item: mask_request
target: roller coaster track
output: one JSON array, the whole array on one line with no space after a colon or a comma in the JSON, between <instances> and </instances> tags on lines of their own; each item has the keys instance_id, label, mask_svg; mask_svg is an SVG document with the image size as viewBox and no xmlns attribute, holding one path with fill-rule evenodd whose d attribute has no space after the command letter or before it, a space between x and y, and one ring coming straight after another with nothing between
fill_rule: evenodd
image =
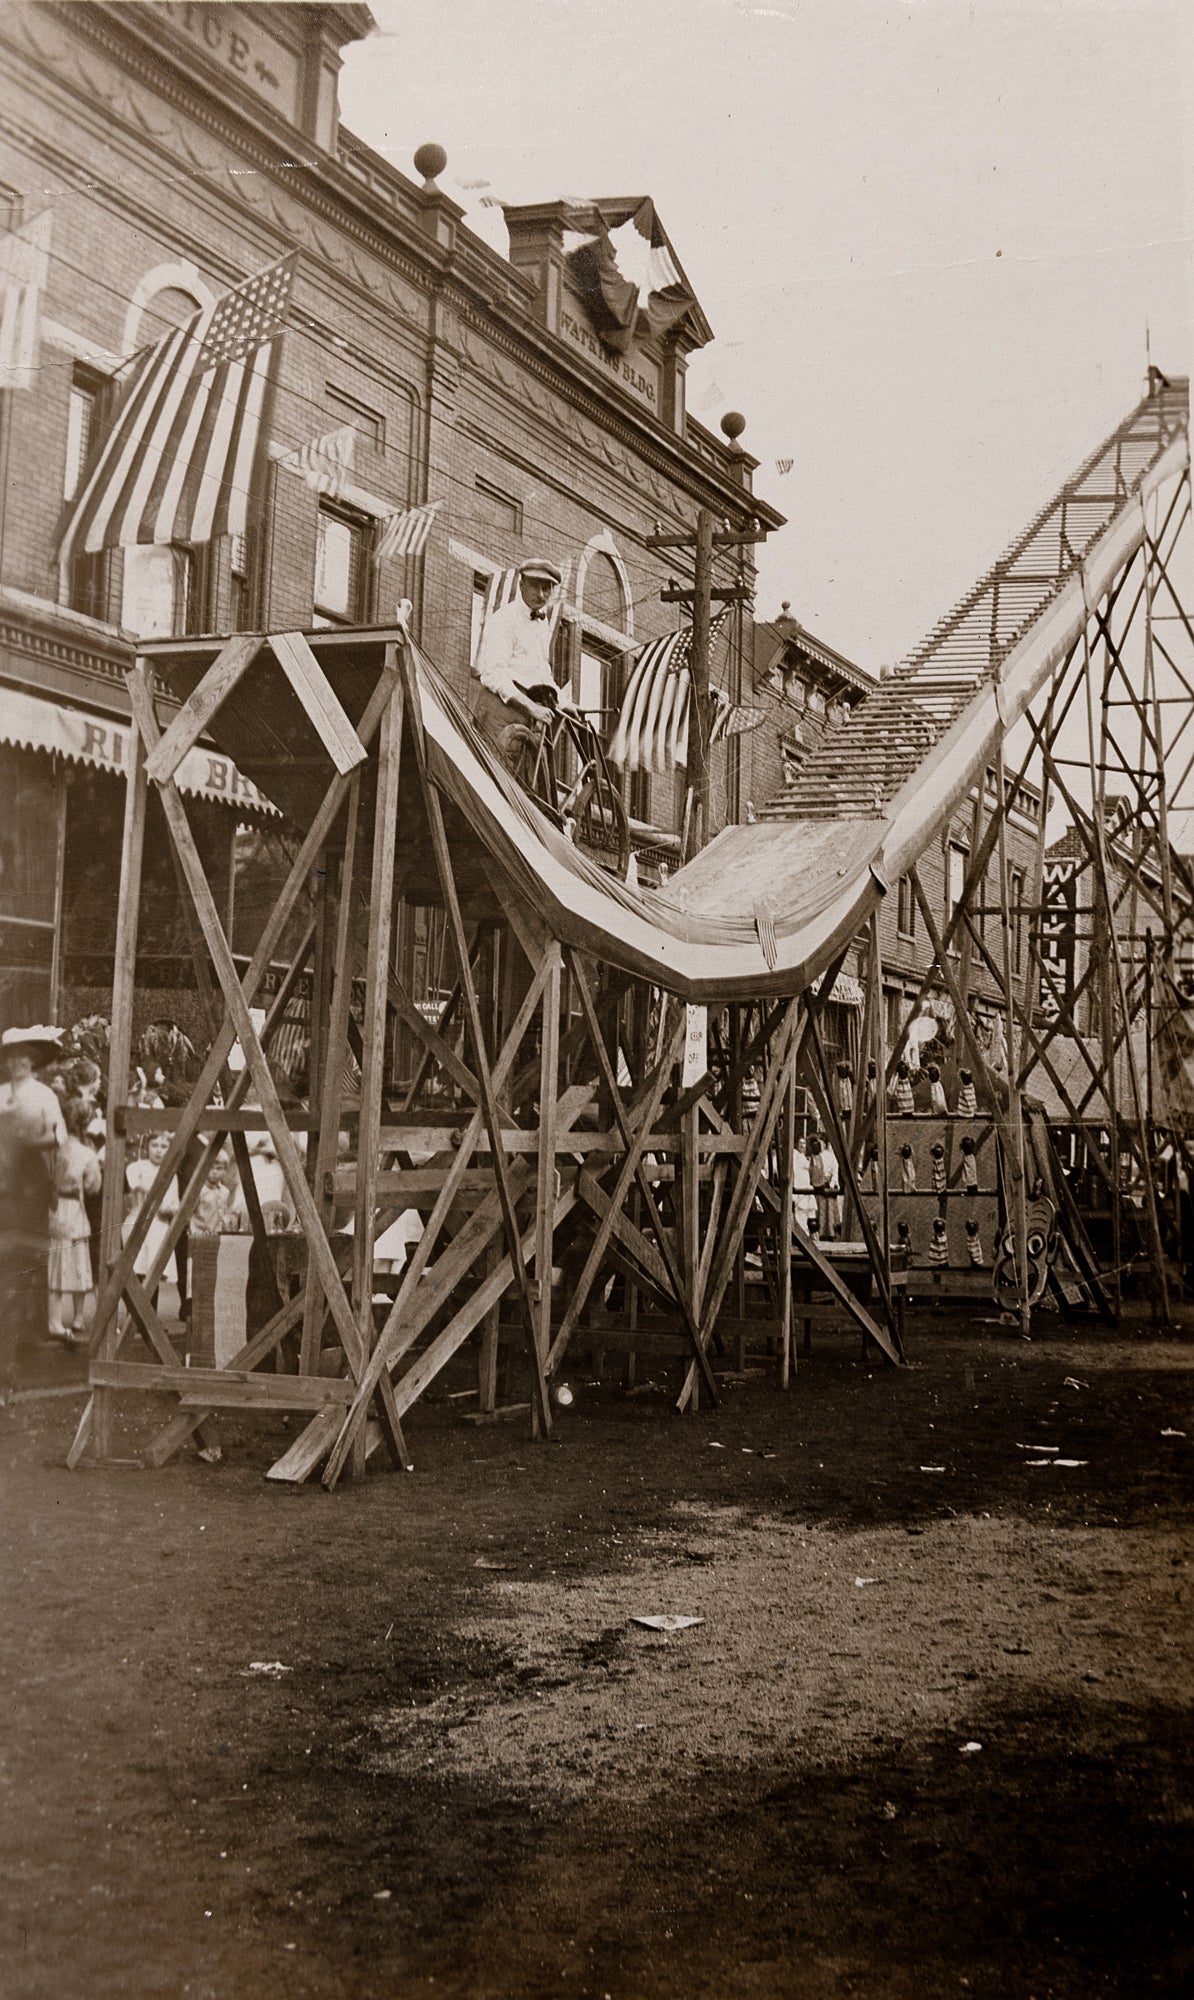
<instances>
[{"instance_id":1,"label":"roller coaster track","mask_svg":"<svg viewBox=\"0 0 1194 2000\"><path fill-rule=\"evenodd\" d=\"M995 563L858 708L848 723L813 752L796 778L763 810L764 819L886 818L893 801L988 685L1030 673L1045 635L1071 630L1082 606L1082 574L1094 585L1133 551L1142 500L1188 461L1188 384L1182 381L1159 385L1086 461Z\"/></svg>"}]
</instances>

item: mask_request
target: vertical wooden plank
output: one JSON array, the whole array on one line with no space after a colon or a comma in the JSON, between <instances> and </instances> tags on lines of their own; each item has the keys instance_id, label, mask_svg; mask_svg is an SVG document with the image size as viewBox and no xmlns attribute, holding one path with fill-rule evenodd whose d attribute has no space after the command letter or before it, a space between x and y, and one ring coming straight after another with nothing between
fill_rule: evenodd
<instances>
[{"instance_id":1,"label":"vertical wooden plank","mask_svg":"<svg viewBox=\"0 0 1194 2000\"><path fill-rule=\"evenodd\" d=\"M161 791L168 824L225 999L234 1030L240 1038L294 1207L299 1227L307 1235L309 1255L318 1265L337 1330L354 1378L359 1379L363 1364L359 1337L330 1244L323 1229L306 1180L302 1162L289 1129L249 1009L177 789L169 780ZM146 676L133 672L128 678L131 704L142 734L155 742L158 733ZM386 1435L395 1458L405 1454L396 1432L391 1398Z\"/></svg>"},{"instance_id":2,"label":"vertical wooden plank","mask_svg":"<svg viewBox=\"0 0 1194 2000\"><path fill-rule=\"evenodd\" d=\"M534 1299L536 1342L540 1368L544 1367L551 1343L552 1269L557 1176L556 1154L560 1007L561 999L561 954L558 942L553 940L546 949L547 977L542 996L535 1266L537 1295Z\"/></svg>"},{"instance_id":3,"label":"vertical wooden plank","mask_svg":"<svg viewBox=\"0 0 1194 2000\"><path fill-rule=\"evenodd\" d=\"M550 1403L536 1344L533 1312L520 1248L521 1236L510 1188L509 1165L502 1141L501 1126L465 933L438 792L428 767L416 668L409 646L400 654L413 742L434 854L460 974L466 1021L481 1092L481 1107L493 1157L505 1237L512 1264L515 1290L534 1370L534 1404L544 1431L549 1434L551 1423Z\"/></svg>"},{"instance_id":4,"label":"vertical wooden plank","mask_svg":"<svg viewBox=\"0 0 1194 2000\"><path fill-rule=\"evenodd\" d=\"M328 881L330 858L326 848L322 860L318 937L324 936L323 960L330 986L329 1003L324 1013L319 1070L312 1066L309 1073L309 1102L319 1102L319 1130L308 1142L309 1155L313 1155L312 1191L323 1228L330 1229L333 1203L326 1190L328 1178L337 1161L348 1022L355 962L355 876L361 777L355 772L349 781L348 806L333 942L329 945L331 902ZM300 1348L300 1373L317 1373L325 1306L324 1292L314 1260L308 1260Z\"/></svg>"},{"instance_id":5,"label":"vertical wooden plank","mask_svg":"<svg viewBox=\"0 0 1194 2000\"><path fill-rule=\"evenodd\" d=\"M697 1141L699 1130L699 1101L683 1113L680 1120L679 1171L675 1188L679 1227L679 1242L682 1280L694 1321L699 1327L701 1316L700 1231L699 1203L700 1199L699 1162ZM693 1377L692 1406L695 1411L699 1406L699 1377Z\"/></svg>"},{"instance_id":6,"label":"vertical wooden plank","mask_svg":"<svg viewBox=\"0 0 1194 2000\"><path fill-rule=\"evenodd\" d=\"M497 1407L497 1380L500 1345L500 1306L496 1302L486 1313L482 1322L478 1364L478 1397L479 1409L482 1414L492 1414ZM483 1270L486 1277L491 1276L499 1260L496 1250L492 1249L485 1256Z\"/></svg>"},{"instance_id":7,"label":"vertical wooden plank","mask_svg":"<svg viewBox=\"0 0 1194 2000\"><path fill-rule=\"evenodd\" d=\"M404 693L399 685L393 692L381 729L374 819L362 1045L362 1077L354 1219L353 1265L354 1305L363 1351L367 1356L373 1348L373 1257L377 1215L377 1182L386 1050L386 1022L393 920L395 850L404 705ZM365 1430L363 1426L355 1433L352 1460L354 1472L363 1475L365 1463Z\"/></svg>"},{"instance_id":8,"label":"vertical wooden plank","mask_svg":"<svg viewBox=\"0 0 1194 2000\"><path fill-rule=\"evenodd\" d=\"M129 754L115 947L105 1161L101 1211L101 1264L106 1273L117 1260L121 1250L126 1154L123 1119L131 1061L136 955L147 801L144 743L135 722L129 731ZM96 1389L75 1443L82 1448L88 1425L92 1450L100 1459L110 1454L112 1390ZM113 1299L106 1323L97 1326L93 1338L98 1358L113 1358L119 1339L119 1303ZM67 1464L75 1463L74 1445Z\"/></svg>"},{"instance_id":9,"label":"vertical wooden plank","mask_svg":"<svg viewBox=\"0 0 1194 2000\"><path fill-rule=\"evenodd\" d=\"M878 1181L879 1239L889 1273L891 1255L889 1173L889 1143L887 1113L885 1013L882 1001L883 965L879 913L877 908L871 916L871 982L875 988L877 999L873 1017L873 1052L876 1068L876 1088L873 1141L875 1147Z\"/></svg>"},{"instance_id":10,"label":"vertical wooden plank","mask_svg":"<svg viewBox=\"0 0 1194 2000\"><path fill-rule=\"evenodd\" d=\"M787 1390L796 1364L793 1340L792 1285L792 1238L795 1125L795 1056L790 1055L787 1062L787 1078L778 1141L781 1164L779 1188L781 1206L777 1234L778 1243L781 1386Z\"/></svg>"}]
</instances>

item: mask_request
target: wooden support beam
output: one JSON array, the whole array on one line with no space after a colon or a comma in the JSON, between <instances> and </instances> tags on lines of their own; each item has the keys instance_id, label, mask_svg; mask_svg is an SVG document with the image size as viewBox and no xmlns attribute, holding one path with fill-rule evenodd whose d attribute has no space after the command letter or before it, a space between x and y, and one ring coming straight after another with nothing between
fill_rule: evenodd
<instances>
[{"instance_id":1,"label":"wooden support beam","mask_svg":"<svg viewBox=\"0 0 1194 2000\"><path fill-rule=\"evenodd\" d=\"M356 912L355 876L359 833L360 773L355 771L348 781L347 813L335 918L335 933L330 965L330 997L322 1037L322 1069L309 1071L310 1097L318 1088L319 1106L312 1189L324 1230L330 1232L334 1211L326 1191L327 1177L338 1157L348 1026L356 958L355 922ZM326 1306L318 1268L309 1261L304 1288L304 1304L300 1342L300 1373L316 1373ZM328 921L331 886L325 879L325 891L320 912L324 926Z\"/></svg>"},{"instance_id":2,"label":"wooden support beam","mask_svg":"<svg viewBox=\"0 0 1194 2000\"><path fill-rule=\"evenodd\" d=\"M536 1341L536 1330L525 1268L517 1252L520 1236L509 1184L509 1167L501 1142L500 1124L468 949L438 791L430 775L417 674L408 646L402 649L400 659L409 713L409 725L437 870L460 973L466 1022L481 1093L482 1109L496 1169L506 1238L513 1264L516 1295L534 1371L533 1403L543 1433L551 1434L551 1407Z\"/></svg>"},{"instance_id":3,"label":"wooden support beam","mask_svg":"<svg viewBox=\"0 0 1194 2000\"><path fill-rule=\"evenodd\" d=\"M643 1166L643 1138L653 1122L655 1112L640 1108L638 1133L633 1131L608 1053L581 957L570 949L569 962L585 1020L623 1143L662 1257L675 1300L694 1351L695 1363L713 1404L717 1405L718 1395L701 1332L685 1287L672 1242L661 1220L649 1176ZM667 1074L678 1058L685 1016L679 1012L660 1070ZM619 1210L629 1186L629 1181L616 1198ZM666 1026L666 1014L661 1019L661 1043ZM649 1107L655 1100L654 1087L646 1102ZM624 1160L620 1183L627 1167Z\"/></svg>"},{"instance_id":4,"label":"wooden support beam","mask_svg":"<svg viewBox=\"0 0 1194 2000\"><path fill-rule=\"evenodd\" d=\"M182 760L194 746L228 695L238 684L261 650L264 640L260 634L240 633L227 638L198 684L176 713L146 762L147 777L158 783L174 776Z\"/></svg>"},{"instance_id":5,"label":"wooden support beam","mask_svg":"<svg viewBox=\"0 0 1194 2000\"><path fill-rule=\"evenodd\" d=\"M718 1249L704 1304L704 1323L714 1326L733 1270L782 1104L782 1091L786 1087L785 1066L789 1059L795 1061L805 1030L803 1021L798 1028L799 998L794 998L786 1003L751 1133L751 1146L743 1158ZM695 1377L690 1366L676 1405L682 1411L688 1407Z\"/></svg>"},{"instance_id":6,"label":"wooden support beam","mask_svg":"<svg viewBox=\"0 0 1194 2000\"><path fill-rule=\"evenodd\" d=\"M290 1132L255 1027L176 786L171 779L162 786L160 794L172 840L181 861L196 912L226 1004L231 1024L239 1040L271 1133L299 1226L307 1236L309 1257L316 1264L338 1334L354 1377L360 1378L365 1359L355 1321L299 1155ZM135 668L127 678L131 705L142 737L150 745L156 742L158 732L145 670ZM387 1413L394 1452L403 1452L392 1407Z\"/></svg>"},{"instance_id":7,"label":"wooden support beam","mask_svg":"<svg viewBox=\"0 0 1194 2000\"><path fill-rule=\"evenodd\" d=\"M98 1351L117 1308L123 1287L163 1196L178 1169L195 1129L195 1122L205 1114L237 1033L232 1021L226 1015L185 1105L177 1115L170 1143L140 1210L133 1218L127 1237L117 1245L119 1253L99 1289L92 1341L93 1352ZM331 783L302 843L267 920L242 984L246 1005L253 1001L315 860L344 803L348 779L337 778ZM370 742L389 697L394 679L383 671L360 724L362 740ZM109 1104L112 1127L108 1141L120 1137L120 1100ZM130 983L127 1011L131 1027L132 988ZM135 786L137 766L135 762L129 785ZM115 1162L118 1151L108 1151L108 1162ZM122 864L122 900L125 875ZM113 1026L116 1034L115 1000Z\"/></svg>"},{"instance_id":8,"label":"wooden support beam","mask_svg":"<svg viewBox=\"0 0 1194 2000\"><path fill-rule=\"evenodd\" d=\"M605 1249L631 1185L639 1179L644 1133L653 1123L678 1054L683 1032L683 1014L678 1012L661 1061L657 1064L641 1114L641 1129L636 1135L627 1128L623 1135L624 1155L608 1198L608 1209L597 1230L545 1364L549 1377L557 1371L602 1265ZM590 1021L590 1031L605 1048L594 1020ZM587 987L578 984L578 991L587 998ZM574 961L571 967L575 978L576 968Z\"/></svg>"},{"instance_id":9,"label":"wooden support beam","mask_svg":"<svg viewBox=\"0 0 1194 2000\"><path fill-rule=\"evenodd\" d=\"M105 1162L101 1210L101 1264L107 1279L101 1280L101 1296L112 1296L107 1315L96 1323L95 1350L102 1358L114 1357L120 1336L114 1311L119 1292L114 1272L120 1261L126 1152L122 1112L131 1064L137 937L147 801L145 747L135 727L129 735L130 768L127 777L115 943ZM73 1469L89 1444L99 1459L111 1455L111 1400L102 1388L92 1392L66 1459L67 1466Z\"/></svg>"},{"instance_id":10,"label":"wooden support beam","mask_svg":"<svg viewBox=\"0 0 1194 2000\"><path fill-rule=\"evenodd\" d=\"M177 1394L184 1409L201 1413L219 1407L277 1410L314 1410L330 1405L347 1406L353 1386L347 1378L268 1374L233 1368L191 1369L178 1365L157 1365L117 1359L96 1361L94 1379L100 1386Z\"/></svg>"},{"instance_id":11,"label":"wooden support beam","mask_svg":"<svg viewBox=\"0 0 1194 2000\"><path fill-rule=\"evenodd\" d=\"M270 635L269 643L274 655L339 774L343 777L365 760L367 752L334 693L305 636L300 632Z\"/></svg>"},{"instance_id":12,"label":"wooden support beam","mask_svg":"<svg viewBox=\"0 0 1194 2000\"><path fill-rule=\"evenodd\" d=\"M535 1274L537 1293L534 1303L536 1345L539 1371L543 1372L551 1344L554 1220L559 1177L556 1164L561 987L561 956L559 944L552 939L544 954L547 976L544 983L541 1006L541 1029L538 1149L536 1203Z\"/></svg>"},{"instance_id":13,"label":"wooden support beam","mask_svg":"<svg viewBox=\"0 0 1194 2000\"><path fill-rule=\"evenodd\" d=\"M850 1290L814 1238L809 1237L803 1227L793 1219L792 1228L794 1239L808 1260L867 1339L873 1340L892 1364L900 1365L902 1356L886 1329L873 1319ZM799 1304L795 1307L796 1317L807 1317L804 1308Z\"/></svg>"},{"instance_id":14,"label":"wooden support beam","mask_svg":"<svg viewBox=\"0 0 1194 2000\"><path fill-rule=\"evenodd\" d=\"M381 727L375 803L364 1004L361 1099L358 1133L358 1176L354 1205L353 1300L363 1356L368 1356L373 1346L372 1288L381 1115L386 1053L386 1025L393 915L395 851L405 696L400 683L395 689ZM395 1418L393 1435L399 1450L398 1467L411 1468L400 1425ZM355 1469L364 1472L363 1435L359 1430ZM340 1057L334 1045L329 1053L333 1063Z\"/></svg>"}]
</instances>

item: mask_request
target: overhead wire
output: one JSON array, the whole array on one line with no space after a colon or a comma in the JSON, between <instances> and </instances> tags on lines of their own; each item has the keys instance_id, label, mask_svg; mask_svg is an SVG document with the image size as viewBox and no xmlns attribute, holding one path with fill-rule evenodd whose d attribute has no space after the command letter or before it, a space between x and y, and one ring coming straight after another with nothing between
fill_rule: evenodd
<instances>
[{"instance_id":1,"label":"overhead wire","mask_svg":"<svg viewBox=\"0 0 1194 2000\"><path fill-rule=\"evenodd\" d=\"M658 601L662 565L657 569L637 553L643 544L636 538L630 542L631 555L619 548L618 554L628 573L633 572L650 586L640 594L632 593L625 609L635 611ZM328 328L304 313L296 314L292 308L280 331L299 334L321 347L325 344L334 352L345 352L344 343ZM53 248L48 251L48 260L103 291L125 307L133 304L133 298L118 285L83 267ZM407 447L371 439L369 447L407 475L423 461L412 440ZM289 382L279 384L279 398L307 407L324 420L322 429L328 429L326 419L335 413L326 404ZM561 532L555 518L528 508L525 501L517 501L523 522L542 529L559 543ZM34 372L73 374L81 364L78 356L67 357L60 362L37 361ZM465 477L437 467L437 476L475 499L476 485ZM452 420L438 418L432 413L424 412L424 420L456 438L460 432ZM587 548L589 542L565 536L566 553L575 559ZM668 551L670 566L688 575L683 551ZM365 369L378 366L378 359L361 350L354 364ZM409 500L394 503L394 513L408 506L428 503ZM415 385L398 380L395 385L410 391ZM743 514L753 511L744 503ZM122 366L134 357L123 357ZM633 537L634 531L622 530Z\"/></svg>"}]
</instances>

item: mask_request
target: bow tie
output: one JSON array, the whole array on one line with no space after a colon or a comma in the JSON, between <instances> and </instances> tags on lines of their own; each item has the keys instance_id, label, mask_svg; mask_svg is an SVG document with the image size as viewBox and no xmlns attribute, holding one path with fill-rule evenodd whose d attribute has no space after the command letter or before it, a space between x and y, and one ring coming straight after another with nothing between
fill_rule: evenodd
<instances>
[{"instance_id":1,"label":"bow tie","mask_svg":"<svg viewBox=\"0 0 1194 2000\"><path fill-rule=\"evenodd\" d=\"M530 614L531 621L537 621L546 620L548 613L544 610L533 610Z\"/></svg>"}]
</instances>

